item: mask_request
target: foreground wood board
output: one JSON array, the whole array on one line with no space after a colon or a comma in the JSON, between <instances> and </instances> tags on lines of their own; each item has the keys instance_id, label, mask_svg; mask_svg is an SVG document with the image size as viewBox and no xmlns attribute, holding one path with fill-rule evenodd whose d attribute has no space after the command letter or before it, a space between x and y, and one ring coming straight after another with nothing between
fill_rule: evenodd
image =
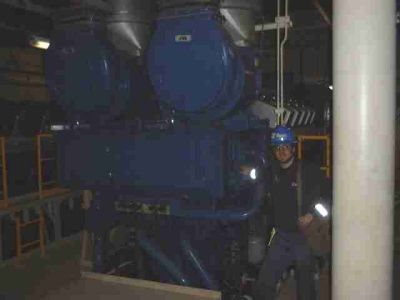
<instances>
[{"instance_id":1,"label":"foreground wood board","mask_svg":"<svg viewBox=\"0 0 400 300\"><path fill-rule=\"evenodd\" d=\"M99 274L88 272L82 272L82 278L79 280L59 290L54 291L42 299L83 299L124 299L147 300L221 300L221 292L198 289L142 280Z\"/></svg>"}]
</instances>

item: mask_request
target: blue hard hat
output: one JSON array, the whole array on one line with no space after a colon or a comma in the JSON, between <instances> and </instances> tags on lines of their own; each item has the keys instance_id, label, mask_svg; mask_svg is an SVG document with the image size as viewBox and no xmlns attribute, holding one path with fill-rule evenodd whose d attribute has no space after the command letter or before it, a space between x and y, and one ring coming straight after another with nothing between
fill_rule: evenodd
<instances>
[{"instance_id":1,"label":"blue hard hat","mask_svg":"<svg viewBox=\"0 0 400 300\"><path fill-rule=\"evenodd\" d=\"M277 126L272 133L271 138L271 143L274 147L275 146L286 144L292 144L296 143L296 139L293 133L289 128L282 126Z\"/></svg>"}]
</instances>

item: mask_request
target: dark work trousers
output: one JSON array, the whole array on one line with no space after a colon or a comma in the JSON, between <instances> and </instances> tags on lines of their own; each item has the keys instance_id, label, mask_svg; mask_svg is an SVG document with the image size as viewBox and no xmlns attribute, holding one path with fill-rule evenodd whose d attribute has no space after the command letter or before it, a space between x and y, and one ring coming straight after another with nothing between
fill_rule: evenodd
<instances>
[{"instance_id":1,"label":"dark work trousers","mask_svg":"<svg viewBox=\"0 0 400 300\"><path fill-rule=\"evenodd\" d=\"M289 233L278 230L273 239L261 268L255 288L255 300L271 300L276 299L276 286L284 271L290 266L294 265L296 274L298 300L315 300L315 289L313 277L314 265L313 256L311 250L308 245L305 238L299 233Z\"/></svg>"}]
</instances>

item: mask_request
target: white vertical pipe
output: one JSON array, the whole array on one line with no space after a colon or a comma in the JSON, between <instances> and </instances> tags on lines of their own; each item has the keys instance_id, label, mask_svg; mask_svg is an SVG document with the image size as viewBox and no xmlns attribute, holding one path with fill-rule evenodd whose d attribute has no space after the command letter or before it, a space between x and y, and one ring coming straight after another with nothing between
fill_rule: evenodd
<instances>
[{"instance_id":1,"label":"white vertical pipe","mask_svg":"<svg viewBox=\"0 0 400 300\"><path fill-rule=\"evenodd\" d=\"M280 108L284 110L284 47L287 41L288 35L288 25L289 24L285 23L284 33L284 37L282 43L281 41L280 50ZM288 14L289 0L285 0L285 18L287 18ZM283 123L283 114L282 112L281 119L281 123Z\"/></svg>"},{"instance_id":2,"label":"white vertical pipe","mask_svg":"<svg viewBox=\"0 0 400 300\"><path fill-rule=\"evenodd\" d=\"M276 86L277 92L277 98L276 96L277 104L277 111L279 111L281 107L280 106L280 56L280 26L278 22L280 15L280 0L277 0L277 14L276 19L277 25L276 44L276 52L277 60L276 58L277 76L277 88ZM277 123L279 126L280 122L280 115L278 112L277 119Z\"/></svg>"},{"instance_id":3,"label":"white vertical pipe","mask_svg":"<svg viewBox=\"0 0 400 300\"><path fill-rule=\"evenodd\" d=\"M391 300L393 239L394 157L395 91L395 54L396 48L395 0L335 0L333 14L334 72L334 205L333 246L333 300L361 299L366 300Z\"/></svg>"}]
</instances>

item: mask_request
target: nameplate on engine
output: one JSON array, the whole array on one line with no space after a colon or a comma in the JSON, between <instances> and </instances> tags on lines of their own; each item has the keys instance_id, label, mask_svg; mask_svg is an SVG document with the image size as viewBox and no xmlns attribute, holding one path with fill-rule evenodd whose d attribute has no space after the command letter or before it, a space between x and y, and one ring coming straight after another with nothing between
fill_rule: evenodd
<instances>
[{"instance_id":1,"label":"nameplate on engine","mask_svg":"<svg viewBox=\"0 0 400 300\"><path fill-rule=\"evenodd\" d=\"M175 38L175 42L191 42L192 40L192 35L176 35Z\"/></svg>"},{"instance_id":2,"label":"nameplate on engine","mask_svg":"<svg viewBox=\"0 0 400 300\"><path fill-rule=\"evenodd\" d=\"M117 212L127 213L129 214L136 213L141 214L164 215L170 215L171 213L171 209L170 205L166 204L149 204L132 201L119 201L115 202L115 208Z\"/></svg>"}]
</instances>

